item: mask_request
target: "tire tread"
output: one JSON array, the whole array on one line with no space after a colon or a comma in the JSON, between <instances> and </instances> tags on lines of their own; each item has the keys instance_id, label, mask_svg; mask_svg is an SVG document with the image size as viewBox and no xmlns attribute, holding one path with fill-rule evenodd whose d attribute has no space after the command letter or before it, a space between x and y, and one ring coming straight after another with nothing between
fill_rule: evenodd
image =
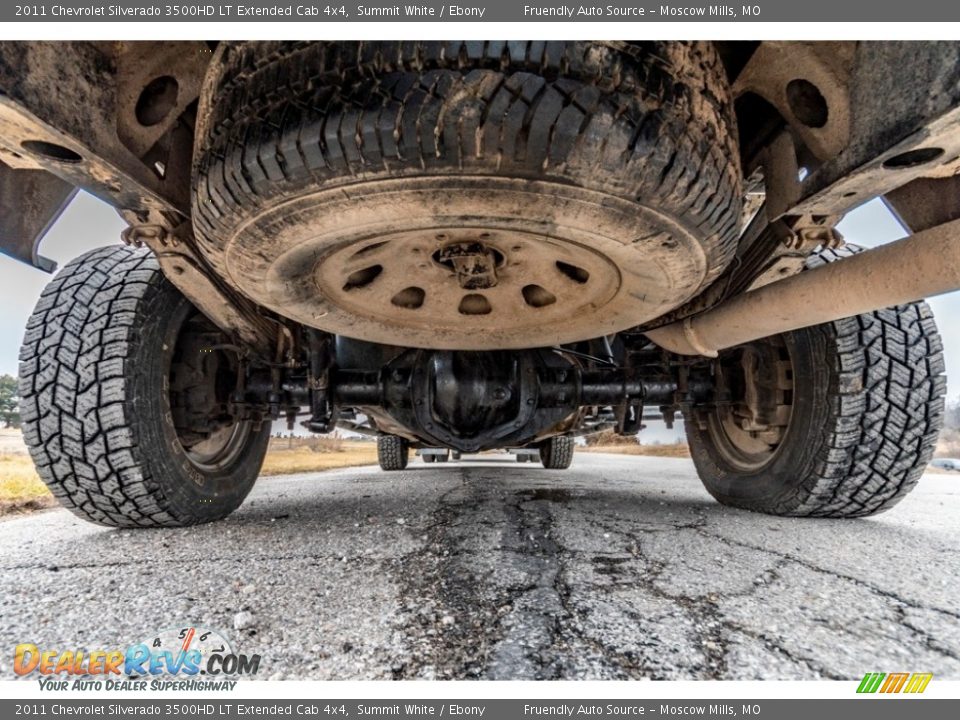
<instances>
[{"instance_id":1,"label":"tire tread","mask_svg":"<svg viewBox=\"0 0 960 720\"><path fill-rule=\"evenodd\" d=\"M377 438L377 446L378 462L381 469L385 471L396 471L405 469L408 463L409 447L407 442L404 438L394 435L379 435Z\"/></svg>"},{"instance_id":2,"label":"tire tread","mask_svg":"<svg viewBox=\"0 0 960 720\"><path fill-rule=\"evenodd\" d=\"M330 187L366 180L429 173L497 174L578 183L634 201L650 202L682 219L704 238L708 272L701 286L711 283L731 261L736 248L741 182L735 117L722 63L710 42L628 43L549 42L268 42L224 43L211 85L214 98L196 159L194 214L199 240L216 267L223 272L220 244L258 210L302 193L306 185Z\"/></svg>"},{"instance_id":3,"label":"tire tread","mask_svg":"<svg viewBox=\"0 0 960 720\"><path fill-rule=\"evenodd\" d=\"M688 435L693 456L706 487L721 502L746 509L778 515L841 518L863 517L886 511L901 501L916 485L931 460L943 421L946 386L943 346L930 309L923 301L859 315L796 332L819 336L813 346L825 350L826 356L818 360L828 377L826 419L813 436L798 439L811 447L804 476L774 496L761 499L737 498L711 489L711 474L716 468L709 434L696 428L696 420L688 417ZM847 245L838 249L823 249L807 259L808 270L862 251L857 245Z\"/></svg>"},{"instance_id":4,"label":"tire tread","mask_svg":"<svg viewBox=\"0 0 960 720\"><path fill-rule=\"evenodd\" d=\"M177 489L167 492L171 478L161 482L155 454L175 451L170 447L149 447L142 404L157 399L136 396L137 358L149 329L160 326L172 310L171 298L182 297L164 277L154 256L147 250L113 245L88 252L67 264L44 290L28 322L19 357L19 378L24 438L40 477L63 507L86 520L113 527L178 527L219 519L230 513L243 499L242 495L216 503L185 507ZM266 433L262 431L257 442L266 448Z\"/></svg>"},{"instance_id":5,"label":"tire tread","mask_svg":"<svg viewBox=\"0 0 960 720\"><path fill-rule=\"evenodd\" d=\"M540 458L544 468L549 469L568 469L572 463L575 446L574 438L570 436L554 436L546 441L540 448Z\"/></svg>"}]
</instances>

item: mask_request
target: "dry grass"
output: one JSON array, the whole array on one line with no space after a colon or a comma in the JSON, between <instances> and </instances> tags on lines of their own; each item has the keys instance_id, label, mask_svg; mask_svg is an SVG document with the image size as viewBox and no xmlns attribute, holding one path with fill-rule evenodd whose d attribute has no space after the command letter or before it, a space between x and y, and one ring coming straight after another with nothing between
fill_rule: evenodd
<instances>
[{"instance_id":1,"label":"dry grass","mask_svg":"<svg viewBox=\"0 0 960 720\"><path fill-rule=\"evenodd\" d=\"M639 444L639 439L635 436L624 436L619 434L613 429L607 429L599 432L591 433L585 437L586 445L590 447L598 446L634 446Z\"/></svg>"},{"instance_id":2,"label":"dry grass","mask_svg":"<svg viewBox=\"0 0 960 720\"><path fill-rule=\"evenodd\" d=\"M31 458L27 455L13 455L5 454L0 456L0 500L13 500L43 497L49 495L49 491L37 475Z\"/></svg>"},{"instance_id":3,"label":"dry grass","mask_svg":"<svg viewBox=\"0 0 960 720\"><path fill-rule=\"evenodd\" d=\"M339 450L315 450L305 444L288 449L282 446L288 441L282 439L275 443L271 443L271 448L268 452L260 476L266 476L312 472L331 469L375 464L377 460L376 444L371 442L358 442L339 440Z\"/></svg>"},{"instance_id":4,"label":"dry grass","mask_svg":"<svg viewBox=\"0 0 960 720\"><path fill-rule=\"evenodd\" d=\"M363 444L356 441L348 441L336 434L300 437L290 436L286 437L276 436L271 437L268 448L269 452L278 451L286 451L298 449L307 449L314 452L321 453L341 452L346 444L357 445Z\"/></svg>"},{"instance_id":5,"label":"dry grass","mask_svg":"<svg viewBox=\"0 0 960 720\"><path fill-rule=\"evenodd\" d=\"M287 440L272 441L260 476L291 474L373 464L377 463L376 444L371 442L354 442L336 438L310 438L301 443L296 438L291 449L286 449ZM31 458L24 454L0 454L0 515L36 510L57 505L56 501L36 473Z\"/></svg>"},{"instance_id":6,"label":"dry grass","mask_svg":"<svg viewBox=\"0 0 960 720\"><path fill-rule=\"evenodd\" d=\"M28 455L18 454L2 454L0 458L0 515L35 510L55 505L56 501L36 473L31 459Z\"/></svg>"},{"instance_id":7,"label":"dry grass","mask_svg":"<svg viewBox=\"0 0 960 720\"><path fill-rule=\"evenodd\" d=\"M686 443L672 443L670 444L627 444L578 447L576 452L608 453L660 457L685 458L690 457L689 448Z\"/></svg>"}]
</instances>

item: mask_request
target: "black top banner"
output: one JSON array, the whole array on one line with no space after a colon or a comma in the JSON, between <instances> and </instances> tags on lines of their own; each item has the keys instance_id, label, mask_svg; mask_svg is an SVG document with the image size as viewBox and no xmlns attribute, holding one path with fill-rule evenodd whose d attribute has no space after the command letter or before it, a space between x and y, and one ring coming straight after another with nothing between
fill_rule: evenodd
<instances>
[{"instance_id":1,"label":"black top banner","mask_svg":"<svg viewBox=\"0 0 960 720\"><path fill-rule=\"evenodd\" d=\"M643 23L684 22L937 22L960 21L960 4L933 0L858 0L841 3L836 0L806 0L802 2L755 0L749 4L691 2L667 3L632 1L589 3L564 3L557 0L525 3L514 0L465 0L459 3L424 1L405 3L375 2L288 2L284 0L258 0L251 2L162 3L145 0L64 0L26 4L3 4L0 8L0 22L140 22L147 21L178 22L413 22L620 22Z\"/></svg>"}]
</instances>

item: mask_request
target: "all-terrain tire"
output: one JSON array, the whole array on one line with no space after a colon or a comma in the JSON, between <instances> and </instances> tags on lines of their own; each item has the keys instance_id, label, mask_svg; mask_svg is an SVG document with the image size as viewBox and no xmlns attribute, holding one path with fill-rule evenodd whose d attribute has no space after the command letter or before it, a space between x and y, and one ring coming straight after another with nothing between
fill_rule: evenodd
<instances>
[{"instance_id":1,"label":"all-terrain tire","mask_svg":"<svg viewBox=\"0 0 960 720\"><path fill-rule=\"evenodd\" d=\"M201 247L213 266L259 303L308 323L321 315L326 329L341 333L347 328L374 340L399 344L410 328L392 329L391 316L366 315L336 293L353 281L320 283L306 264L326 262L324 253L342 238L352 238L365 223L326 230L307 253L307 234L289 228L315 221L300 201L344 187L335 197L351 210L411 191L417 179L439 179L427 193L455 202L461 193L449 184L460 177L469 185L521 180L525 192L550 200L555 188L583 189L626 204L623 218L636 218L638 208L647 208L677 231L650 230L647 237L630 236L640 258L668 253L645 269L679 267L679 258L698 258L665 283L690 297L717 278L735 254L742 197L741 175L733 101L722 62L711 42L406 42L269 42L225 42L219 47L204 87L194 173L193 219ZM393 199L384 236L395 230L414 201ZM500 196L481 187L478 197L489 196L488 206L473 207L474 226L503 203ZM273 232L258 223L272 223L280 206L288 210L282 232ZM417 317L402 300L400 311L386 302L386 308L413 323ZM355 253L376 251L367 240ZM414 344L432 348L428 338Z\"/></svg>"},{"instance_id":2,"label":"all-terrain tire","mask_svg":"<svg viewBox=\"0 0 960 720\"><path fill-rule=\"evenodd\" d=\"M70 262L46 287L30 318L20 354L20 393L24 437L40 476L63 506L87 520L114 527L177 527L224 518L241 504L258 476L269 438L270 423L244 433L229 461L217 470L198 469L180 443L169 407L170 368L179 330L196 311L181 293L164 278L151 252L115 245L92 251Z\"/></svg>"},{"instance_id":3,"label":"all-terrain tire","mask_svg":"<svg viewBox=\"0 0 960 720\"><path fill-rule=\"evenodd\" d=\"M549 439L542 444L539 449L540 458L544 468L549 469L566 469L570 467L573 458L575 445L574 438L569 436L556 436Z\"/></svg>"},{"instance_id":4,"label":"all-terrain tire","mask_svg":"<svg viewBox=\"0 0 960 720\"><path fill-rule=\"evenodd\" d=\"M379 467L385 471L393 471L406 469L408 463L409 449L408 441L401 437L394 435L378 435L377 440L377 448Z\"/></svg>"},{"instance_id":5,"label":"all-terrain tire","mask_svg":"<svg viewBox=\"0 0 960 720\"><path fill-rule=\"evenodd\" d=\"M779 448L767 466L749 472L734 466L718 448L717 436L691 416L686 417L687 436L696 468L708 491L723 504L776 515L846 518L868 516L891 509L913 489L931 458L943 420L945 384L942 344L928 304L919 301L784 334L791 355L795 387L792 415ZM860 248L848 246L840 250L827 250L809 259L808 268L859 252Z\"/></svg>"}]
</instances>

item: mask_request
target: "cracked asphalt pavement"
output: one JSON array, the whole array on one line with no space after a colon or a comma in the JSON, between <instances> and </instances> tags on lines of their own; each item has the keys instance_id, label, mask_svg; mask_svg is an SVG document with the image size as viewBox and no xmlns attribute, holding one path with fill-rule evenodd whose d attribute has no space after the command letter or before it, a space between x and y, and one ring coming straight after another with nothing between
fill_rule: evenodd
<instances>
[{"instance_id":1,"label":"cracked asphalt pavement","mask_svg":"<svg viewBox=\"0 0 960 720\"><path fill-rule=\"evenodd\" d=\"M960 679L960 475L926 475L915 492L891 512L868 520L844 521L777 518L720 507L705 493L688 460L580 453L569 471L549 471L496 455L441 466L413 462L407 471L387 474L367 467L261 480L241 509L222 523L177 530L121 531L92 526L59 509L0 522L0 631L8 650L0 654L0 677L12 677L12 643L29 642L57 649L126 647L158 629L187 623L223 628L239 652L262 654L259 678L318 679L446 678L859 679L868 669L931 671L940 679Z\"/></svg>"}]
</instances>

